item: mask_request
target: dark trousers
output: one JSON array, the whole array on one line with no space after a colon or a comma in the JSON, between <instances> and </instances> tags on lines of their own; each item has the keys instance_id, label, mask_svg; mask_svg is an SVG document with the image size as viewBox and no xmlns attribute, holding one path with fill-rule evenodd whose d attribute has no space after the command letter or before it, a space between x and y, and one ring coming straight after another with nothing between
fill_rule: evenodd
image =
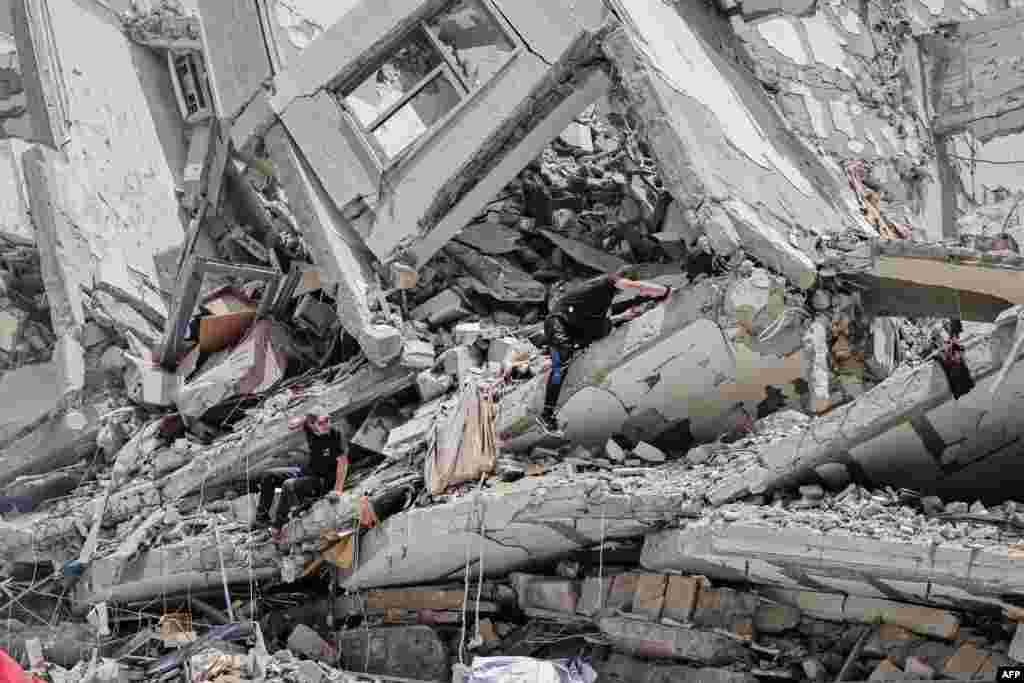
<instances>
[{"instance_id":1,"label":"dark trousers","mask_svg":"<svg viewBox=\"0 0 1024 683\"><path fill-rule=\"evenodd\" d=\"M573 337L569 327L562 316L549 316L545 321L545 337L550 350L552 365L545 393L544 418L549 419L554 417L558 399L561 390L563 377L566 366L571 359L574 350Z\"/></svg>"},{"instance_id":2,"label":"dark trousers","mask_svg":"<svg viewBox=\"0 0 1024 683\"><path fill-rule=\"evenodd\" d=\"M268 514L273 501L274 493L276 488L282 488L281 501L274 517L271 521L271 526L278 528L287 520L289 511L302 500L320 495L323 491L323 483L320 477L307 476L301 467L297 466L270 468L262 474L260 481L260 494L257 513L262 516Z\"/></svg>"}]
</instances>

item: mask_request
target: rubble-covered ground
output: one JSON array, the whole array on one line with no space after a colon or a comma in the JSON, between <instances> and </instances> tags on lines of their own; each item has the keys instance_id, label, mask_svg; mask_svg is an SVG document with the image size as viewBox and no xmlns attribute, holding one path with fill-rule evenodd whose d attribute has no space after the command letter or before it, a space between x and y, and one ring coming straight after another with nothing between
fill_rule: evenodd
<instances>
[{"instance_id":1,"label":"rubble-covered ground","mask_svg":"<svg viewBox=\"0 0 1024 683\"><path fill-rule=\"evenodd\" d=\"M749 0L707 10L732 31L720 40L807 156L843 180L844 225L803 226L768 243L737 220L735 198L706 193L665 163L665 127L633 74L587 108L434 256L421 266L373 261L355 295L329 279L296 175L275 163L270 134L230 147L231 121L204 114L203 94L170 97L184 171L174 171L186 242L154 254L154 279L127 266L140 286L131 292L104 258L82 265L88 238L68 212L17 171L17 214L39 222L49 206L68 225L40 227L38 240L0 230L0 657L55 683L125 680L512 683L990 680L998 667L1024 663L1023 505L1016 494L1023 317L1017 195L957 211L956 239L931 240L920 190L936 157L902 52L912 35L940 33L944 9L922 15L916 4L760 3ZM555 298L573 283L629 265L638 278L671 287L669 299L654 305L620 293L610 313L636 315L576 355L565 370L557 433L537 426L550 364L542 325ZM350 440L348 470L336 490L298 504L275 534L256 520L259 478L268 468L307 462L304 439L289 419L327 413ZM204 55L199 21L175 2L121 16L138 62ZM974 385L960 396L946 371L959 347ZM1006 474L969 482L971 465L985 461ZM396 347L386 363L367 351L369 340ZM906 472L927 472L911 489Z\"/></svg>"}]
</instances>

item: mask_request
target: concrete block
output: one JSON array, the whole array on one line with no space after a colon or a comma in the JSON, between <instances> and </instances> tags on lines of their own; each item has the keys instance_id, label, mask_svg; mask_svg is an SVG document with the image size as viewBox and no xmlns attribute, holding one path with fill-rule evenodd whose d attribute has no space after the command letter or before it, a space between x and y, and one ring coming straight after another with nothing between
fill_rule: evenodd
<instances>
[{"instance_id":1,"label":"concrete block","mask_svg":"<svg viewBox=\"0 0 1024 683\"><path fill-rule=\"evenodd\" d=\"M348 630L340 634L339 640L342 668L351 671L363 671L373 674L420 680L437 681L447 681L450 674L449 654L446 645L435 630L427 626L399 626L381 628Z\"/></svg>"},{"instance_id":2,"label":"concrete block","mask_svg":"<svg viewBox=\"0 0 1024 683\"><path fill-rule=\"evenodd\" d=\"M176 373L169 373L144 361L130 358L131 362L125 367L124 373L125 385L129 395L134 400L151 405L166 407L174 404L181 386L181 379Z\"/></svg>"},{"instance_id":3,"label":"concrete block","mask_svg":"<svg viewBox=\"0 0 1024 683\"><path fill-rule=\"evenodd\" d=\"M772 604L761 602L756 609L754 616L755 629L758 633L771 634L782 633L799 625L803 615L801 609L788 605Z\"/></svg>"},{"instance_id":4,"label":"concrete block","mask_svg":"<svg viewBox=\"0 0 1024 683\"><path fill-rule=\"evenodd\" d=\"M461 345L472 345L485 334L482 325L478 322L470 322L468 323L459 323L454 329L454 339L456 344Z\"/></svg>"},{"instance_id":5,"label":"concrete block","mask_svg":"<svg viewBox=\"0 0 1024 683\"><path fill-rule=\"evenodd\" d=\"M471 314L462 301L461 297L453 290L447 289L436 295L413 310L411 315L414 320L422 321L433 327L440 326L463 319Z\"/></svg>"},{"instance_id":6,"label":"concrete block","mask_svg":"<svg viewBox=\"0 0 1024 683\"><path fill-rule=\"evenodd\" d=\"M638 458L648 463L656 464L663 463L667 460L666 455L658 448L646 442L640 442L633 450L633 455Z\"/></svg>"},{"instance_id":7,"label":"concrete block","mask_svg":"<svg viewBox=\"0 0 1024 683\"><path fill-rule=\"evenodd\" d=\"M616 649L642 657L677 659L683 659L709 665L726 665L744 657L747 651L743 644L727 636L707 631L674 627L625 617L602 617L597 624Z\"/></svg>"},{"instance_id":8,"label":"concrete block","mask_svg":"<svg viewBox=\"0 0 1024 683\"><path fill-rule=\"evenodd\" d=\"M400 362L403 367L414 369L427 369L432 367L435 363L435 355L434 346L431 342L415 339L404 341Z\"/></svg>"},{"instance_id":9,"label":"concrete block","mask_svg":"<svg viewBox=\"0 0 1024 683\"><path fill-rule=\"evenodd\" d=\"M690 621L697 604L698 597L701 591L703 580L699 577L669 575L667 583L663 616L679 622L685 623Z\"/></svg>"},{"instance_id":10,"label":"concrete block","mask_svg":"<svg viewBox=\"0 0 1024 683\"><path fill-rule=\"evenodd\" d=\"M971 642L964 642L955 654L946 661L941 672L946 676L962 680L968 680L981 677L992 670L992 659L990 653L980 649Z\"/></svg>"},{"instance_id":11,"label":"concrete block","mask_svg":"<svg viewBox=\"0 0 1024 683\"><path fill-rule=\"evenodd\" d=\"M450 375L436 373L430 370L425 370L418 374L416 382L420 397L423 402L428 402L445 394L451 387L453 383Z\"/></svg>"},{"instance_id":12,"label":"concrete block","mask_svg":"<svg viewBox=\"0 0 1024 683\"><path fill-rule=\"evenodd\" d=\"M310 627L299 623L288 638L287 645L292 651L311 659L332 663L336 661L337 657L335 648Z\"/></svg>"},{"instance_id":13,"label":"concrete block","mask_svg":"<svg viewBox=\"0 0 1024 683\"><path fill-rule=\"evenodd\" d=\"M471 371L481 366L482 361L480 352L473 346L462 345L448 349L442 354L441 361L447 374L454 377L460 384Z\"/></svg>"},{"instance_id":14,"label":"concrete block","mask_svg":"<svg viewBox=\"0 0 1024 683\"><path fill-rule=\"evenodd\" d=\"M617 653L613 653L605 662L597 665L599 676L598 680L604 683L755 683L758 679L751 674L722 668L698 667L651 662Z\"/></svg>"},{"instance_id":15,"label":"concrete block","mask_svg":"<svg viewBox=\"0 0 1024 683\"><path fill-rule=\"evenodd\" d=\"M497 363L504 366L516 360L525 359L535 348L527 341L512 337L502 337L491 341L488 349L487 358L488 362Z\"/></svg>"},{"instance_id":16,"label":"concrete block","mask_svg":"<svg viewBox=\"0 0 1024 683\"><path fill-rule=\"evenodd\" d=\"M753 619L759 601L755 594L726 588L710 589L705 588L699 593L692 620L698 626L730 630L741 636L747 637L753 635Z\"/></svg>"},{"instance_id":17,"label":"concrete block","mask_svg":"<svg viewBox=\"0 0 1024 683\"><path fill-rule=\"evenodd\" d=\"M666 601L666 590L669 576L654 574L645 574L639 576L633 602L632 611L636 615L645 617L653 621L659 621Z\"/></svg>"},{"instance_id":18,"label":"concrete block","mask_svg":"<svg viewBox=\"0 0 1024 683\"><path fill-rule=\"evenodd\" d=\"M567 579L555 579L519 573L513 573L510 578L517 593L520 608L524 610L532 609L572 614L576 613L579 597L579 585L574 581Z\"/></svg>"},{"instance_id":19,"label":"concrete block","mask_svg":"<svg viewBox=\"0 0 1024 683\"><path fill-rule=\"evenodd\" d=\"M953 613L943 610L925 607L913 606L882 599L849 596L844 605L844 617L848 620L866 623L883 623L897 625L921 635L948 640L955 639L959 631L959 617Z\"/></svg>"},{"instance_id":20,"label":"concrete block","mask_svg":"<svg viewBox=\"0 0 1024 683\"><path fill-rule=\"evenodd\" d=\"M1007 653L1010 658L1018 662L1024 662L1024 629L1019 622L1015 628L1014 635Z\"/></svg>"}]
</instances>

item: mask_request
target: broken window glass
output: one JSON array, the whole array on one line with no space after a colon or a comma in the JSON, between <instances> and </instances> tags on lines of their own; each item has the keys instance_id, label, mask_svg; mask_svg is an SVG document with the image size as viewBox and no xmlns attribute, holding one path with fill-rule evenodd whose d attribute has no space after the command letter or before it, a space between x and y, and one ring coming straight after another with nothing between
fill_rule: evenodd
<instances>
[{"instance_id":1,"label":"broken window glass","mask_svg":"<svg viewBox=\"0 0 1024 683\"><path fill-rule=\"evenodd\" d=\"M386 120L373 130L372 135L384 157L390 160L422 135L449 112L456 107L461 99L461 93L451 82L447 76L440 74L428 83L406 103L391 114Z\"/></svg>"},{"instance_id":2,"label":"broken window glass","mask_svg":"<svg viewBox=\"0 0 1024 683\"><path fill-rule=\"evenodd\" d=\"M515 47L495 17L485 8L480 0L458 0L442 12L426 23L427 29L447 51L447 56L467 88L472 89L486 82L504 64Z\"/></svg>"},{"instance_id":3,"label":"broken window glass","mask_svg":"<svg viewBox=\"0 0 1024 683\"><path fill-rule=\"evenodd\" d=\"M442 64L443 60L432 42L422 31L416 31L404 41L399 48L356 88L345 97L345 104L363 126L370 126Z\"/></svg>"}]
</instances>

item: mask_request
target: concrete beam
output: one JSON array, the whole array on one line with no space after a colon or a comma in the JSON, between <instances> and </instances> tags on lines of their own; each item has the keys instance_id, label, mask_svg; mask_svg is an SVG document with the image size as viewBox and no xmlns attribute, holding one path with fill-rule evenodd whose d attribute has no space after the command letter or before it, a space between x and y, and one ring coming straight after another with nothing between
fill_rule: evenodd
<instances>
[{"instance_id":1,"label":"concrete beam","mask_svg":"<svg viewBox=\"0 0 1024 683\"><path fill-rule=\"evenodd\" d=\"M810 470L824 463L847 460L857 447L885 434L911 419L927 414L950 401L952 397L946 377L936 361L900 370L852 402L836 409L812 422L805 432L770 445L762 453L762 465L767 469L762 482L750 481L730 491L725 490L737 486L733 481L722 485L712 495L724 501L744 495L753 486L761 485L770 489L795 483ZM965 398L982 397L982 381L998 374L1010 350L1014 337L1015 325L1001 325L989 334L964 337L965 362L978 386Z\"/></svg>"},{"instance_id":2,"label":"concrete beam","mask_svg":"<svg viewBox=\"0 0 1024 683\"><path fill-rule=\"evenodd\" d=\"M1024 570L1004 545L972 548L951 544L934 545L929 539L896 542L875 538L739 522L735 523L693 524L680 530L667 530L646 536L641 562L646 569L662 572L669 571L706 575L713 580L747 582L820 591L835 591L841 615L844 594L955 607L971 600L990 602L1024 594Z\"/></svg>"},{"instance_id":3,"label":"concrete beam","mask_svg":"<svg viewBox=\"0 0 1024 683\"><path fill-rule=\"evenodd\" d=\"M203 49L212 93L218 117L231 120L239 113L272 75L268 51L256 2L252 0L202 0L198 3Z\"/></svg>"},{"instance_id":4,"label":"concrete beam","mask_svg":"<svg viewBox=\"0 0 1024 683\"><path fill-rule=\"evenodd\" d=\"M105 404L96 404L72 410L58 410L31 432L14 442L5 446L0 453L0 487L5 487L19 477L50 472L79 462L93 452L100 427L100 416Z\"/></svg>"},{"instance_id":5,"label":"concrete beam","mask_svg":"<svg viewBox=\"0 0 1024 683\"><path fill-rule=\"evenodd\" d=\"M656 528L661 522L676 517L683 494L667 493L656 485L639 487L627 493L612 493L597 479L580 475L569 481L550 475L542 479L526 478L500 491L483 491L478 502L471 496L449 503L407 510L363 534L358 554L359 566L345 584L348 588L365 588L441 582L460 576L465 569L481 561L487 575L497 577L539 561L544 561L612 539L636 537Z\"/></svg>"},{"instance_id":6,"label":"concrete beam","mask_svg":"<svg viewBox=\"0 0 1024 683\"><path fill-rule=\"evenodd\" d=\"M379 320L376 312L378 281L372 266L374 258L365 248L360 237L339 210L284 127L279 125L271 129L264 139L279 180L286 190L289 205L312 251L313 260L321 270L321 282L327 287L337 283L337 311L344 329L356 339L370 361L379 366L386 366L401 353L402 339L399 330L392 325Z\"/></svg>"},{"instance_id":7,"label":"concrete beam","mask_svg":"<svg viewBox=\"0 0 1024 683\"><path fill-rule=\"evenodd\" d=\"M68 137L67 123L70 118L67 90L63 75L46 0L14 0L9 7L12 15L17 52L34 134L34 140L54 148L61 148Z\"/></svg>"}]
</instances>

